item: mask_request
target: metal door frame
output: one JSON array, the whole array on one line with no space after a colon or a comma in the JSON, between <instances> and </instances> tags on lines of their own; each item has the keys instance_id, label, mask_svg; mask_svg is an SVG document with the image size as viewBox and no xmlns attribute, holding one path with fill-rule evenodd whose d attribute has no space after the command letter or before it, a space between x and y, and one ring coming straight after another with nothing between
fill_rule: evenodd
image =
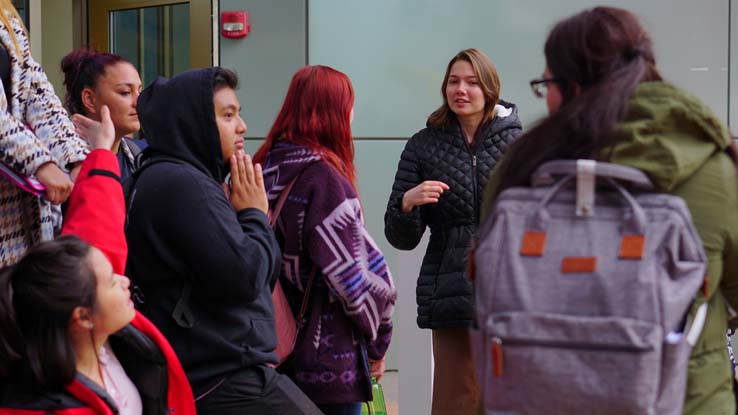
<instances>
[{"instance_id":1,"label":"metal door frame","mask_svg":"<svg viewBox=\"0 0 738 415\"><path fill-rule=\"evenodd\" d=\"M188 3L190 8L190 68L200 68L213 66L212 15L212 5L210 0L89 0L88 4L89 16L89 43L98 50L104 52L109 52L109 12L114 11Z\"/></svg>"}]
</instances>

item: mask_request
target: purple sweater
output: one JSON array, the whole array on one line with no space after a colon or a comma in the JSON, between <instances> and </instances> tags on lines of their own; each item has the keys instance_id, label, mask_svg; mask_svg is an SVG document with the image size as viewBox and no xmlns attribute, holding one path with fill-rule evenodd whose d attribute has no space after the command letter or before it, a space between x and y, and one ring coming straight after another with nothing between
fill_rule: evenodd
<instances>
[{"instance_id":1,"label":"purple sweater","mask_svg":"<svg viewBox=\"0 0 738 415\"><path fill-rule=\"evenodd\" d=\"M390 272L381 253L365 228L360 201L350 183L318 155L306 148L279 142L271 149L264 164L265 184L272 209L282 189L298 177L277 222L277 232L283 252L282 282L293 309L297 315L311 270L317 269L306 315L307 324L301 331L287 372L304 392L316 403L343 403L371 400L371 385L367 359L381 359L389 346L392 333L391 317L397 296Z\"/></svg>"}]
</instances>

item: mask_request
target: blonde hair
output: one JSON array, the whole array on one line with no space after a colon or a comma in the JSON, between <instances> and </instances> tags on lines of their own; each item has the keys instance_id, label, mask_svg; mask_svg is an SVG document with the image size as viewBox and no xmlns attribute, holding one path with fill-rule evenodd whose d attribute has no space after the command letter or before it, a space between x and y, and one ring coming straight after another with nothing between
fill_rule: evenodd
<instances>
[{"instance_id":1,"label":"blonde hair","mask_svg":"<svg viewBox=\"0 0 738 415\"><path fill-rule=\"evenodd\" d=\"M14 32L13 27L11 24L11 19L15 19L24 31L26 33L26 29L20 16L10 0L0 0L0 7L2 8L2 12L0 12L0 20L5 27L8 31L13 41L17 54L20 55L21 53L20 46Z\"/></svg>"},{"instance_id":2,"label":"blonde hair","mask_svg":"<svg viewBox=\"0 0 738 415\"><path fill-rule=\"evenodd\" d=\"M494 118L494 107L498 103L501 85L498 73L494 65L487 55L475 48L470 48L462 51L452 58L448 64L441 88L441 93L443 100L443 104L428 117L428 124L441 128L446 126L454 119L455 115L450 108L448 102L446 94L446 89L451 69L454 64L458 61L465 61L470 63L478 80L485 99L485 104L484 113L480 125Z\"/></svg>"}]
</instances>

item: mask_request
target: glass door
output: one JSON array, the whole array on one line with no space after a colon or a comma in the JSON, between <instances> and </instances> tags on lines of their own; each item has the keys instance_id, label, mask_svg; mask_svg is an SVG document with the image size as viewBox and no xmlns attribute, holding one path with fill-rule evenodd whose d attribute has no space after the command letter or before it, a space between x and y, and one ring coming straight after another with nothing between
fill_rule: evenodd
<instances>
[{"instance_id":1,"label":"glass door","mask_svg":"<svg viewBox=\"0 0 738 415\"><path fill-rule=\"evenodd\" d=\"M12 0L12 4L13 4L27 29L30 30L29 7L29 0Z\"/></svg>"},{"instance_id":2,"label":"glass door","mask_svg":"<svg viewBox=\"0 0 738 415\"><path fill-rule=\"evenodd\" d=\"M134 64L140 72L143 84L147 85L158 76L170 77L191 68L212 66L212 37L210 0L92 0L89 5L90 27L90 44L101 51L107 51L123 56Z\"/></svg>"}]
</instances>

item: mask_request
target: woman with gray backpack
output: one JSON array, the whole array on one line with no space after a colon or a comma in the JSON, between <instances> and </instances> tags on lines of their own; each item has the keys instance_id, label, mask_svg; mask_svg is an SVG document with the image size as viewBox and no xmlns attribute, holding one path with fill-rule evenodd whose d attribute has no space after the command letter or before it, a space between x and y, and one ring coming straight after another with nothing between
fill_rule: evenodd
<instances>
[{"instance_id":1,"label":"woman with gray backpack","mask_svg":"<svg viewBox=\"0 0 738 415\"><path fill-rule=\"evenodd\" d=\"M510 188L530 186L533 173L544 163L559 159L592 159L636 168L645 173L656 191L681 197L686 203L706 253L707 275L697 297L708 304L702 335L692 349L688 367L684 414L736 414L729 358L725 346L729 305L738 310L738 182L735 163L731 158L731 138L728 131L707 106L690 94L663 80L656 66L651 40L634 15L626 10L598 6L558 22L549 35L545 45L546 66L542 77L530 82L536 96L546 99L549 115L512 145L493 173L486 191L483 215L489 216L502 192ZM581 262L569 264L579 271L594 264ZM661 374L661 384L669 377ZM613 333L603 330L603 337Z\"/></svg>"}]
</instances>

